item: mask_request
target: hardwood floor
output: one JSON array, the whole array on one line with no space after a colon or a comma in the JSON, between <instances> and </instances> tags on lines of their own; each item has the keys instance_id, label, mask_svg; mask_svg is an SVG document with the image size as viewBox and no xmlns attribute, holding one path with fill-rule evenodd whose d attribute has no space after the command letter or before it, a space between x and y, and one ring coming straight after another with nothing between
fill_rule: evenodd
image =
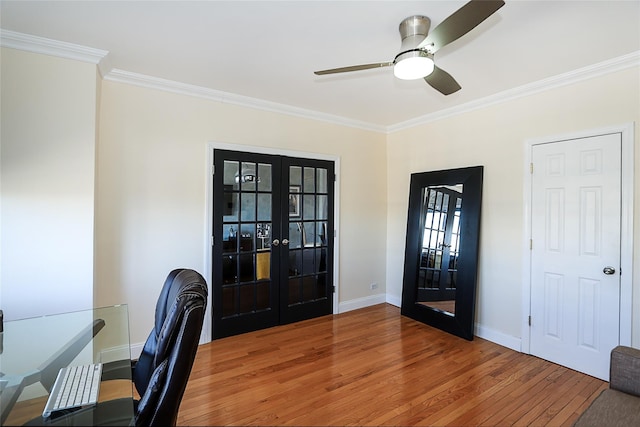
<instances>
[{"instance_id":1,"label":"hardwood floor","mask_svg":"<svg viewBox=\"0 0 640 427\"><path fill-rule=\"evenodd\" d=\"M219 340L200 346L178 417L178 425L345 425L508 426L569 426L608 383L537 358L517 352L479 338L466 341L402 316L397 307L382 304L333 316L329 316Z\"/></svg>"}]
</instances>

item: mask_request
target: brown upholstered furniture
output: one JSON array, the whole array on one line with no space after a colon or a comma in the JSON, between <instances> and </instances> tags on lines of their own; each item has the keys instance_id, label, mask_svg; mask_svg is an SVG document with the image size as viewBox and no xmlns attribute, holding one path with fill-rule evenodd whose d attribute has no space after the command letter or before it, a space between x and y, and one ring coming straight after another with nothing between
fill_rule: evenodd
<instances>
[{"instance_id":1,"label":"brown upholstered furniture","mask_svg":"<svg viewBox=\"0 0 640 427\"><path fill-rule=\"evenodd\" d=\"M618 346L612 350L610 366L610 387L599 395L575 423L573 427L580 427L595 426L599 427L618 426L640 426L640 350L624 346Z\"/></svg>"}]
</instances>

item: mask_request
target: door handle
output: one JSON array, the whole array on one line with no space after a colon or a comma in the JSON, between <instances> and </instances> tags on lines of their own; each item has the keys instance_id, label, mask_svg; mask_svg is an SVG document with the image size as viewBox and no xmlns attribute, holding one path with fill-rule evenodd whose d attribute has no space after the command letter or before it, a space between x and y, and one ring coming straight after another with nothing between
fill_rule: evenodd
<instances>
[{"instance_id":1,"label":"door handle","mask_svg":"<svg viewBox=\"0 0 640 427\"><path fill-rule=\"evenodd\" d=\"M606 266L608 267L604 267L603 272L603 273L607 275L611 275L615 274L615 268L610 266Z\"/></svg>"},{"instance_id":2,"label":"door handle","mask_svg":"<svg viewBox=\"0 0 640 427\"><path fill-rule=\"evenodd\" d=\"M280 242L278 239L273 239L272 241L272 245L274 246L278 246Z\"/></svg>"},{"instance_id":3,"label":"door handle","mask_svg":"<svg viewBox=\"0 0 640 427\"><path fill-rule=\"evenodd\" d=\"M286 246L287 244L288 246L289 240L285 238L285 239L282 240L282 244Z\"/></svg>"}]
</instances>

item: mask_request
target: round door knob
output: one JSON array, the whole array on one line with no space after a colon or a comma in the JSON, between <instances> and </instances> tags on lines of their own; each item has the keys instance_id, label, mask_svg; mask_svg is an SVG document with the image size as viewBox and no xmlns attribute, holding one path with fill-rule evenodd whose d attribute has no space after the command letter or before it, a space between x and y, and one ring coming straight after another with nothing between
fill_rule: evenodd
<instances>
[{"instance_id":1,"label":"round door knob","mask_svg":"<svg viewBox=\"0 0 640 427\"><path fill-rule=\"evenodd\" d=\"M285 239L282 240L282 244L284 245L288 245L289 241L289 240L285 238Z\"/></svg>"},{"instance_id":2,"label":"round door knob","mask_svg":"<svg viewBox=\"0 0 640 427\"><path fill-rule=\"evenodd\" d=\"M606 267L604 267L603 272L604 274L609 275L613 275L615 272L616 271L614 267L608 266Z\"/></svg>"},{"instance_id":3,"label":"round door knob","mask_svg":"<svg viewBox=\"0 0 640 427\"><path fill-rule=\"evenodd\" d=\"M274 246L278 246L280 242L278 239L274 239L272 242L273 247Z\"/></svg>"}]
</instances>

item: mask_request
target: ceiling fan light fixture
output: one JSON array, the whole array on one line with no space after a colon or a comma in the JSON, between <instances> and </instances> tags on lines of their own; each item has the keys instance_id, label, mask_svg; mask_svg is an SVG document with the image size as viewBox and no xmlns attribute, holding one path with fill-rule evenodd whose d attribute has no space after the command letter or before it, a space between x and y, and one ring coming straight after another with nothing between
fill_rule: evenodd
<instances>
[{"instance_id":1,"label":"ceiling fan light fixture","mask_svg":"<svg viewBox=\"0 0 640 427\"><path fill-rule=\"evenodd\" d=\"M412 50L401 53L394 59L394 74L397 78L405 80L413 80L423 78L432 73L434 69L434 62L432 56L428 52L421 50Z\"/></svg>"}]
</instances>

